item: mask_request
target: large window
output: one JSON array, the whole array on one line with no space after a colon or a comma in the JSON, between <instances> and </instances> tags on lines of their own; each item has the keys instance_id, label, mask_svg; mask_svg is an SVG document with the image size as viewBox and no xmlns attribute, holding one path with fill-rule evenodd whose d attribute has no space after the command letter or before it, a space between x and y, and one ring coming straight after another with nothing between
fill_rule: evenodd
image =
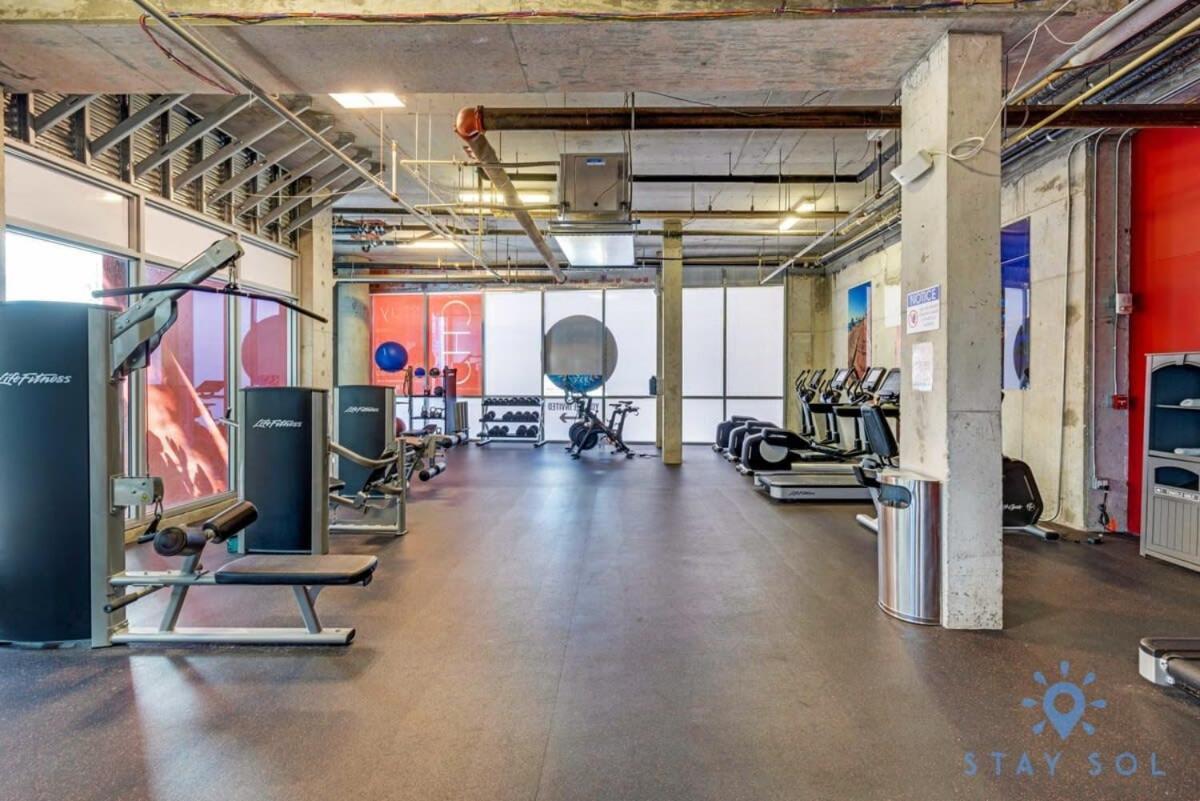
<instances>
[{"instance_id":1,"label":"large window","mask_svg":"<svg viewBox=\"0 0 1200 801\"><path fill-rule=\"evenodd\" d=\"M289 312L278 303L254 299L238 298L239 353L241 365L239 387L270 387L285 386L289 385L290 363L290 345Z\"/></svg>"},{"instance_id":2,"label":"large window","mask_svg":"<svg viewBox=\"0 0 1200 801\"><path fill-rule=\"evenodd\" d=\"M782 286L763 287L685 288L683 294L683 437L689 443L711 442L717 423L735 414L751 415L782 423L784 375L784 296Z\"/></svg>"},{"instance_id":3,"label":"large window","mask_svg":"<svg viewBox=\"0 0 1200 801\"><path fill-rule=\"evenodd\" d=\"M5 235L6 264L5 277L6 299L11 300L37 300L122 305L120 300L97 300L91 295L94 290L117 288L127 285L128 261L108 254L8 230Z\"/></svg>"},{"instance_id":4,"label":"large window","mask_svg":"<svg viewBox=\"0 0 1200 801\"><path fill-rule=\"evenodd\" d=\"M161 477L164 483L164 505L174 506L228 491L229 487L229 448L225 427L217 422L228 411L228 326L226 298L214 294L186 293L177 302L178 316L152 357L146 377L147 397L147 455L150 474ZM169 278L173 272L153 265L147 268L147 281L157 283Z\"/></svg>"}]
</instances>

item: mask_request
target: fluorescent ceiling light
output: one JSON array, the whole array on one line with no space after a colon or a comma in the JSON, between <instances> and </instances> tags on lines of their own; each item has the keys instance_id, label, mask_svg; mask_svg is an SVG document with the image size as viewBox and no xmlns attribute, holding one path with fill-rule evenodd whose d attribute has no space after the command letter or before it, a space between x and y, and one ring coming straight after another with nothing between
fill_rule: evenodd
<instances>
[{"instance_id":1,"label":"fluorescent ceiling light","mask_svg":"<svg viewBox=\"0 0 1200 801\"><path fill-rule=\"evenodd\" d=\"M406 249L421 250L450 250L457 249L457 244L450 240L435 238L428 238L426 239L417 239L396 243L397 245Z\"/></svg>"},{"instance_id":2,"label":"fluorescent ceiling light","mask_svg":"<svg viewBox=\"0 0 1200 801\"><path fill-rule=\"evenodd\" d=\"M556 233L551 236L560 248L573 268L598 267L635 267L634 235L631 231L615 233Z\"/></svg>"},{"instance_id":3,"label":"fluorescent ceiling light","mask_svg":"<svg viewBox=\"0 0 1200 801\"><path fill-rule=\"evenodd\" d=\"M793 214L785 217L780 222L779 229L782 233L788 231L801 221L800 217ZM809 200L803 200L794 207L795 212L803 213L809 213L815 210L815 203Z\"/></svg>"},{"instance_id":4,"label":"fluorescent ceiling light","mask_svg":"<svg viewBox=\"0 0 1200 801\"><path fill-rule=\"evenodd\" d=\"M405 102L395 94L390 92L374 92L372 93L331 93L330 96L344 108L351 109L370 109L405 108Z\"/></svg>"},{"instance_id":5,"label":"fluorescent ceiling light","mask_svg":"<svg viewBox=\"0 0 1200 801\"><path fill-rule=\"evenodd\" d=\"M503 193L496 191L477 192L473 191L465 191L459 193L459 200L464 203L474 203L503 204L505 200ZM545 192L518 192L518 196L522 203L529 204L544 204L552 202L550 194Z\"/></svg>"}]
</instances>

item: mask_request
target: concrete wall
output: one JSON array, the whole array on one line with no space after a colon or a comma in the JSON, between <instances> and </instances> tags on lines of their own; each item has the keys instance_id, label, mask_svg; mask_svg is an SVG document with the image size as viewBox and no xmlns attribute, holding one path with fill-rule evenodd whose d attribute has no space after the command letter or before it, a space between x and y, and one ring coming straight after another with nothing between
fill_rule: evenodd
<instances>
[{"instance_id":1,"label":"concrete wall","mask_svg":"<svg viewBox=\"0 0 1200 801\"><path fill-rule=\"evenodd\" d=\"M824 366L821 362L829 348L828 318L829 314L829 279L822 275L788 275L785 283L787 340L786 345L786 373L784 377L785 425L794 430L800 427L800 410L794 390L794 380L801 370Z\"/></svg>"},{"instance_id":2,"label":"concrete wall","mask_svg":"<svg viewBox=\"0 0 1200 801\"><path fill-rule=\"evenodd\" d=\"M1086 430L1088 394L1087 320L1088 240L1087 154L1081 146L1072 157L1070 185L1065 155L1002 185L1002 223L1030 218L1031 294L1030 389L1007 392L1002 409L1002 431L1005 454L1028 462L1038 482L1046 507L1044 518L1073 528L1086 529Z\"/></svg>"},{"instance_id":3,"label":"concrete wall","mask_svg":"<svg viewBox=\"0 0 1200 801\"><path fill-rule=\"evenodd\" d=\"M867 281L871 281L871 357L869 361L872 366L896 367L899 363L899 340L901 328L895 319L889 327L887 318L888 294L893 296L894 313L898 313L897 302L900 282L901 254L900 246L898 242L847 266L829 277L829 316L827 334L830 345L826 366L844 366L848 364L848 317L847 294L850 289Z\"/></svg>"},{"instance_id":4,"label":"concrete wall","mask_svg":"<svg viewBox=\"0 0 1200 801\"><path fill-rule=\"evenodd\" d=\"M1073 155L1069 193L1065 154L1003 184L1000 204L1003 225L1029 217L1031 230L1031 385L1028 390L1007 392L1002 409L1002 434L1005 454L1029 462L1045 501L1045 519L1084 530L1088 513L1086 433L1087 383L1087 289L1088 241L1087 154L1082 146ZM867 281L872 281L872 364L897 367L900 326L887 327L885 286L900 284L900 245L895 244L844 267L828 278L828 349L814 349L814 360L823 365L846 364L847 289Z\"/></svg>"}]
</instances>

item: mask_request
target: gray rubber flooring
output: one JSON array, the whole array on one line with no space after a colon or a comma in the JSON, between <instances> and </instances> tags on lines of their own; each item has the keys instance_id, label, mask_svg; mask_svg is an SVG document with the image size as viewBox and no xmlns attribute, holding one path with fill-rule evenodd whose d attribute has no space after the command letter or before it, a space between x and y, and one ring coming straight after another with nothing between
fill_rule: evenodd
<instances>
[{"instance_id":1,"label":"gray rubber flooring","mask_svg":"<svg viewBox=\"0 0 1200 801\"><path fill-rule=\"evenodd\" d=\"M377 553L382 563L372 586L326 590L319 606L325 624L357 626L358 640L347 649L188 648L31 651L0 650L0 799L172 799L332 799L672 801L676 799L1097 799L1200 798L1200 704L1139 679L1136 642L1147 634L1200 634L1200 575L1137 557L1135 542L1114 540L1099 547L1010 537L1005 550L1007 629L1001 633L954 632L908 625L885 617L875 605L875 539L852 521L858 506L783 506L770 503L707 448L689 448L682 469L591 453L576 463L551 444L542 450L462 448L451 454L451 471L413 492L410 535L402 540L339 536L335 551ZM194 591L182 623L294 625L293 603L288 589L207 588ZM1063 660L1076 681L1093 671L1087 695L1108 703L1085 714L1096 733L1032 732L1043 711L1020 703L1037 692L1035 670L1056 681ZM151 623L162 599L141 602L135 622ZM1043 753L1061 755L1050 777ZM1035 775L1017 772L1024 752ZM977 775L968 775L966 752L974 753ZM1005 754L996 777L994 751Z\"/></svg>"}]
</instances>

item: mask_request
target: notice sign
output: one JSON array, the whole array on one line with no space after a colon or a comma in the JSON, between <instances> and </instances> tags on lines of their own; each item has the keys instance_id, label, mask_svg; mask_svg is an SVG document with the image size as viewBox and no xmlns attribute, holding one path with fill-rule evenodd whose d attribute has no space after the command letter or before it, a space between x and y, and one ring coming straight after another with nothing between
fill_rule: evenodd
<instances>
[{"instance_id":1,"label":"notice sign","mask_svg":"<svg viewBox=\"0 0 1200 801\"><path fill-rule=\"evenodd\" d=\"M908 293L906 304L906 333L910 334L937 330L940 326L940 284L928 288Z\"/></svg>"},{"instance_id":2,"label":"notice sign","mask_svg":"<svg viewBox=\"0 0 1200 801\"><path fill-rule=\"evenodd\" d=\"M933 342L919 342L912 345L912 387L914 391L923 392L929 392L933 390L934 369L934 353Z\"/></svg>"}]
</instances>

